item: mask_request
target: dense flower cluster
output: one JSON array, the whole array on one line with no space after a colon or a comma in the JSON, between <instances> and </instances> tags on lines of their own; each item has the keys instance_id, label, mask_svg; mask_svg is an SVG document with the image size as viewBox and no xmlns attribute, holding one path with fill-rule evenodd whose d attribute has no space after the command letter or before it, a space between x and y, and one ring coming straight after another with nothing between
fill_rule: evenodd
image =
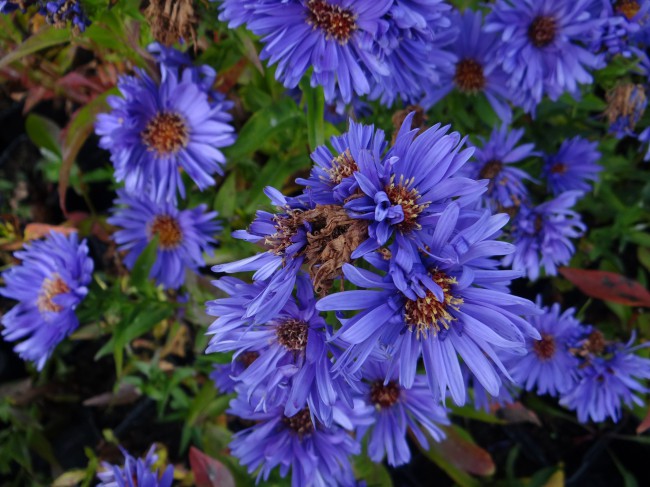
<instances>
[{"instance_id":1,"label":"dense flower cluster","mask_svg":"<svg viewBox=\"0 0 650 487\"><path fill-rule=\"evenodd\" d=\"M0 13L7 14L19 9L25 12L27 8L33 5L38 5L38 12L45 17L46 22L58 28L64 28L70 24L76 32L84 32L91 22L84 10L81 2L77 0L56 0L52 1L42 0L0 0Z\"/></svg>"},{"instance_id":2,"label":"dense flower cluster","mask_svg":"<svg viewBox=\"0 0 650 487\"><path fill-rule=\"evenodd\" d=\"M222 174L225 157L219 149L232 144L235 139L233 127L229 123L232 117L225 111L231 107L222 94L212 91L217 72L207 66L193 67L188 56L167 48L153 47L159 54L160 83L140 69L137 77L122 76L118 84L122 97L112 96L107 100L113 111L97 116L96 132L101 137L100 146L110 151L117 182L124 181L127 193L141 195L147 193L157 201L176 201L177 191L183 199L185 191L181 169L202 190L214 184L214 173Z\"/></svg>"},{"instance_id":3,"label":"dense flower cluster","mask_svg":"<svg viewBox=\"0 0 650 487\"><path fill-rule=\"evenodd\" d=\"M291 466L295 486L307 468L318 470L317 478L326 478L329 463L324 456L341 440L337 427L357 431L357 439L369 434L369 453L376 462L385 456L393 466L408 462L410 455L404 439L408 428L423 446L429 437L439 440L444 434L438 425L448 423L443 405L448 393L456 404L465 404L467 374L493 396L499 396L504 382L510 377L501 355L525 355L526 339L540 336L524 317L537 313L533 303L508 293L509 282L520 273L499 269L499 257L516 251L512 245L496 240L508 217L474 209L487 185L462 176L461 170L471 155L459 134L437 124L422 132L412 128L413 112L405 120L391 147L387 147L383 132L352 122L348 132L331 140L335 152L320 146L311 156L316 163L309 178L298 180L306 189L298 196L286 197L270 187L266 192L278 209L273 213L260 211L248 231L235 231L235 237L263 244L267 250L242 261L214 266L216 272L256 271L250 284L228 276L214 282L227 296L208 303L208 313L219 318L211 325L208 352L234 352L232 366L218 366L213 376L220 387L238 393L232 412L260 422L242 434L250 444L250 438L293 438L297 448L309 448L317 457L315 467L298 453L288 456L275 449L257 452L236 439L232 450L251 470L260 466L264 476L282 461L282 474ZM337 311L338 325L328 324L322 311ZM340 290L344 281L355 286L356 290ZM416 373L421 357L427 373Z\"/></svg>"},{"instance_id":4,"label":"dense flower cluster","mask_svg":"<svg viewBox=\"0 0 650 487\"><path fill-rule=\"evenodd\" d=\"M650 378L650 360L635 354L639 347L633 347L634 335L627 344L607 340L599 330L592 326L581 324L574 316L574 308L562 312L558 303L544 309L544 314L532 318L532 323L541 335L541 340L535 341L528 340L529 353L522 359L513 360L512 375L527 390L559 397L561 404L577 412L578 419L582 422L593 421L600 422L610 418L615 421L620 420L623 403L628 407L643 404L638 395L650 392L639 380Z\"/></svg>"},{"instance_id":5,"label":"dense flower cluster","mask_svg":"<svg viewBox=\"0 0 650 487\"><path fill-rule=\"evenodd\" d=\"M24 340L13 348L24 360L32 361L40 371L57 345L66 337L77 329L79 322L74 310L87 294L93 270L93 261L88 255L88 248L86 240L79 242L77 234L73 233L67 237L52 231L44 240L33 242L14 254L21 264L10 268L2 274L6 287L0 288L0 295L18 301L18 304L2 317L2 336L9 341Z\"/></svg>"}]
</instances>

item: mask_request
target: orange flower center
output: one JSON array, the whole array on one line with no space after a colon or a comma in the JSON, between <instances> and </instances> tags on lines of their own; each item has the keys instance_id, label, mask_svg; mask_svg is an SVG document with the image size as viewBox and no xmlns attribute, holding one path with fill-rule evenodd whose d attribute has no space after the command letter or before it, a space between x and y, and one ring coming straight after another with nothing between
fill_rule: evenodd
<instances>
[{"instance_id":1,"label":"orange flower center","mask_svg":"<svg viewBox=\"0 0 650 487\"><path fill-rule=\"evenodd\" d=\"M434 282L441 287L444 295L443 301L439 301L431 291L427 291L426 296L415 300L406 299L404 319L411 332L415 331L417 338L427 338L428 334L432 332L435 337L442 329L449 329L450 323L457 319L450 314L450 309L458 311L464 299L455 297L451 292L451 286L457 282L456 279L448 276L443 272L436 271L431 276Z\"/></svg>"},{"instance_id":2,"label":"orange flower center","mask_svg":"<svg viewBox=\"0 0 650 487\"><path fill-rule=\"evenodd\" d=\"M188 127L183 117L176 113L170 112L160 112L155 115L147 124L141 135L143 141L150 151L155 151L159 155L167 155L176 153L181 149L187 146L188 140Z\"/></svg>"},{"instance_id":3,"label":"orange flower center","mask_svg":"<svg viewBox=\"0 0 650 487\"><path fill-rule=\"evenodd\" d=\"M639 3L635 0L618 0L615 4L615 11L625 16L628 20L632 20L635 15L637 14L640 9Z\"/></svg>"},{"instance_id":4,"label":"orange flower center","mask_svg":"<svg viewBox=\"0 0 650 487\"><path fill-rule=\"evenodd\" d=\"M70 289L60 276L55 274L50 278L43 281L40 292L37 299L37 307L40 312L58 312L62 310L63 307L53 302L53 298L58 295L68 293Z\"/></svg>"},{"instance_id":5,"label":"orange flower center","mask_svg":"<svg viewBox=\"0 0 650 487\"><path fill-rule=\"evenodd\" d=\"M457 63L455 72L454 81L460 90L466 93L475 93L483 89L485 85L485 78L482 65L472 59L464 59Z\"/></svg>"},{"instance_id":6,"label":"orange flower center","mask_svg":"<svg viewBox=\"0 0 650 487\"><path fill-rule=\"evenodd\" d=\"M533 349L536 355L542 360L547 360L551 358L555 355L556 345L554 337L548 334L542 334L542 338L540 340L533 342Z\"/></svg>"},{"instance_id":7,"label":"orange flower center","mask_svg":"<svg viewBox=\"0 0 650 487\"><path fill-rule=\"evenodd\" d=\"M396 185L393 176L389 185L386 186L384 190L392 204L401 206L404 217L403 221L396 226L401 232L406 233L422 228L417 221L418 216L429 206L429 203L418 203L421 197L417 189L412 187L415 178L405 181L401 175L399 181Z\"/></svg>"},{"instance_id":8,"label":"orange flower center","mask_svg":"<svg viewBox=\"0 0 650 487\"><path fill-rule=\"evenodd\" d=\"M307 21L314 29L318 28L325 32L327 39L334 39L342 45L346 44L357 29L356 21L356 17L351 10L345 9L338 5L333 5L324 0L310 0L307 4L308 11L307 16Z\"/></svg>"},{"instance_id":9,"label":"orange flower center","mask_svg":"<svg viewBox=\"0 0 650 487\"><path fill-rule=\"evenodd\" d=\"M178 247L182 240L183 236L182 231L178 222L176 219L168 215L157 215L151 225L150 232L152 236L158 236L159 242L159 247L166 250Z\"/></svg>"}]
</instances>

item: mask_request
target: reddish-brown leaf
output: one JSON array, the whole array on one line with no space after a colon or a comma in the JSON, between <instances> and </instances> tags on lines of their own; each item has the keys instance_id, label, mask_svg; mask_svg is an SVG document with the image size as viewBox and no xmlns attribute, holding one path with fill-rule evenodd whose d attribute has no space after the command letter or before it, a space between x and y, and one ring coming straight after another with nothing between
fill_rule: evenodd
<instances>
[{"instance_id":1,"label":"reddish-brown leaf","mask_svg":"<svg viewBox=\"0 0 650 487\"><path fill-rule=\"evenodd\" d=\"M639 283L622 275L606 271L576 269L564 267L558 270L564 277L578 287L582 292L591 297L630 306L639 306L650 307L650 292Z\"/></svg>"},{"instance_id":2,"label":"reddish-brown leaf","mask_svg":"<svg viewBox=\"0 0 650 487\"><path fill-rule=\"evenodd\" d=\"M197 487L235 487L235 481L230 471L220 462L192 446L189 453L189 461L194 477L194 485Z\"/></svg>"},{"instance_id":3,"label":"reddish-brown leaf","mask_svg":"<svg viewBox=\"0 0 650 487\"><path fill-rule=\"evenodd\" d=\"M446 438L442 441L431 445L434 450L437 450L440 455L454 466L463 471L474 475L487 476L492 475L495 471L495 465L490 455L486 450L464 438L453 428L449 427L445 427Z\"/></svg>"},{"instance_id":4,"label":"reddish-brown leaf","mask_svg":"<svg viewBox=\"0 0 650 487\"><path fill-rule=\"evenodd\" d=\"M64 234L66 236L77 231L75 228L45 224L41 223L31 223L26 225L24 235L24 240L28 241L31 240L39 239L48 235L52 231Z\"/></svg>"},{"instance_id":5,"label":"reddish-brown leaf","mask_svg":"<svg viewBox=\"0 0 650 487\"><path fill-rule=\"evenodd\" d=\"M649 408L645 417L641 423L640 423L636 429L636 434L641 434L650 429L650 408Z\"/></svg>"},{"instance_id":6,"label":"reddish-brown leaf","mask_svg":"<svg viewBox=\"0 0 650 487\"><path fill-rule=\"evenodd\" d=\"M508 423L521 423L526 422L534 424L541 427L542 425L539 418L535 412L523 406L521 402L514 402L516 403L508 404L498 410L498 415Z\"/></svg>"}]
</instances>

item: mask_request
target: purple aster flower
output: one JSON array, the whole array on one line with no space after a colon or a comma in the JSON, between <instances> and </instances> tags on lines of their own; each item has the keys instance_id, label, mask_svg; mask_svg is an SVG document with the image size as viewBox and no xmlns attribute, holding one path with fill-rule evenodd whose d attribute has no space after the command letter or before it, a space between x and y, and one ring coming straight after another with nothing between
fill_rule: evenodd
<instances>
[{"instance_id":1,"label":"purple aster flower","mask_svg":"<svg viewBox=\"0 0 650 487\"><path fill-rule=\"evenodd\" d=\"M455 41L448 48L457 58L453 70L441 72L439 83L433 84L422 103L426 107L432 106L454 89L469 96L483 94L501 120L505 123L511 123L512 111L508 103L510 93L507 87L508 78L500 66L496 65L493 60L499 36L495 33L488 33L482 30L482 13L467 9L462 13L456 12L452 18L454 23L461 30Z\"/></svg>"},{"instance_id":2,"label":"purple aster flower","mask_svg":"<svg viewBox=\"0 0 650 487\"><path fill-rule=\"evenodd\" d=\"M279 466L280 477L285 477L290 473L292 487L354 486L355 482L349 457L360 453L360 446L345 428L350 429L354 426L343 410L336 414L337 421L327 428L311 415L309 410L305 409L290 417L285 416L282 406L265 411L253 411L248 401L244 400L241 396L231 401L230 413L247 420L258 421L255 425L235 434L230 445L232 455L238 458L241 464L247 467L249 474L258 471L257 479L267 480L272 470Z\"/></svg>"},{"instance_id":3,"label":"purple aster flower","mask_svg":"<svg viewBox=\"0 0 650 487\"><path fill-rule=\"evenodd\" d=\"M619 139L629 136L636 136L634 130L637 124L645 112L647 105L647 101L644 86L627 83L622 83L606 94L608 105L605 112L609 125L609 132L613 134Z\"/></svg>"},{"instance_id":4,"label":"purple aster flower","mask_svg":"<svg viewBox=\"0 0 650 487\"><path fill-rule=\"evenodd\" d=\"M370 95L371 99L380 99L384 105L391 106L397 97L407 103L416 104L421 100L426 87L439 82L440 76L451 71L456 60L455 55L443 48L454 41L458 35L458 29L449 16L451 6L441 0L431 0L424 2L420 0L403 0L394 2L386 17L388 21L388 28L376 41L381 46L382 58L388 66L388 74L378 77Z\"/></svg>"},{"instance_id":5,"label":"purple aster flower","mask_svg":"<svg viewBox=\"0 0 650 487\"><path fill-rule=\"evenodd\" d=\"M521 202L528 199L528 192L524 184L524 180L532 180L528 173L512 165L533 156L539 156L538 152L534 151L534 144L530 143L518 145L524 134L524 129L508 131L506 124L499 127L494 127L489 139L479 138L481 146L477 147L472 160L463 167L463 174L472 179L485 179L489 181L487 190L482 199L483 205L495 211L500 211L504 209L519 206Z\"/></svg>"},{"instance_id":6,"label":"purple aster flower","mask_svg":"<svg viewBox=\"0 0 650 487\"><path fill-rule=\"evenodd\" d=\"M422 447L429 450L426 433L436 441L442 440L445 435L438 425L448 425L449 421L445 408L434 402L434 398L423 375L417 375L411 388L407 389L400 385L394 372L387 380L387 368L377 363L367 362L363 370L364 382L362 386L362 394L368 406L364 411L369 418L358 427L358 434L361 439L369 431L368 448L368 455L372 461L379 463L386 457L389 465L397 466L409 463L411 456L407 440L407 430L411 432Z\"/></svg>"},{"instance_id":7,"label":"purple aster flower","mask_svg":"<svg viewBox=\"0 0 650 487\"><path fill-rule=\"evenodd\" d=\"M566 191L577 190L587 192L591 190L591 181L598 181L598 173L603 169L598 163L602 155L598 150L598 143L589 141L577 136L571 139L564 140L556 154L545 159L542 174L547 180L547 188L556 196Z\"/></svg>"},{"instance_id":8,"label":"purple aster flower","mask_svg":"<svg viewBox=\"0 0 650 487\"><path fill-rule=\"evenodd\" d=\"M19 5L10 0L0 0L0 13L4 14L8 14L18 9Z\"/></svg>"},{"instance_id":9,"label":"purple aster flower","mask_svg":"<svg viewBox=\"0 0 650 487\"><path fill-rule=\"evenodd\" d=\"M157 203L146 196L138 197L129 195L124 191L118 191L118 198L115 203L118 207L113 210L113 215L106 221L120 228L113 236L120 249L127 252L124 262L129 269L133 268L138 258L153 238L158 237L157 256L149 275L166 289L177 289L184 283L186 270L197 271L199 267L204 266L203 252L211 253L211 247L215 241L214 236L223 227L215 220L217 212L207 212L207 205L200 205L192 209L179 210L170 202Z\"/></svg>"},{"instance_id":10,"label":"purple aster flower","mask_svg":"<svg viewBox=\"0 0 650 487\"><path fill-rule=\"evenodd\" d=\"M560 404L577 412L578 420L583 423L588 421L603 422L609 417L614 421L620 421L622 404L630 407L634 405L641 406L645 404L639 394L646 395L650 390L639 381L650 378L650 360L634 354L638 349L647 345L632 347L635 337L633 336L627 344L605 342L601 333L596 331L589 336L585 348L589 352L579 370L579 378L577 384L561 397Z\"/></svg>"},{"instance_id":11,"label":"purple aster flower","mask_svg":"<svg viewBox=\"0 0 650 487\"><path fill-rule=\"evenodd\" d=\"M331 138L331 144L335 151L335 156L326 145L318 146L310 156L315 164L308 179L299 178L295 182L307 187L306 193L310 200L320 204L344 204L346 200L356 193L359 187L354 175L359 169L357 162L362 151L371 151L374 159L381 159L386 147L384 130L375 130L374 125L363 125L350 120L348 132L340 136Z\"/></svg>"},{"instance_id":12,"label":"purple aster flower","mask_svg":"<svg viewBox=\"0 0 650 487\"><path fill-rule=\"evenodd\" d=\"M344 369L351 374L359 370L377 346L383 349L398 372L399 384L407 388L413 387L419 356L423 357L429 386L437 400L444 399L448 388L455 403L465 403L466 391L459 360L459 355L486 390L496 397L502 381L496 369L509 376L497 354L497 350L509 350L513 353L524 353L524 335L539 337L538 332L519 316L536 313L533 302L508 294L507 285L520 273L495 269L498 263L492 258L514 251L510 244L493 240L508 219L506 215L491 216L486 212L468 217L461 214L457 205L450 205L442 214L426 248L431 256L403 251L395 243L390 250L369 254L364 258L380 271L381 275L346 264L343 268L346 280L363 289L330 294L317 303L317 309L328 311L359 310L357 314L346 320L334 337L350 344L335 364L335 370Z\"/></svg>"},{"instance_id":13,"label":"purple aster flower","mask_svg":"<svg viewBox=\"0 0 650 487\"><path fill-rule=\"evenodd\" d=\"M497 57L509 78L509 85L512 90L514 103L533 114L545 94L555 101L566 91L576 97L579 93L578 85L592 83L592 77L588 70L603 68L603 56L591 53L584 45L603 23L602 19L590 15L589 8L595 0L498 0L491 8L491 13L487 16L485 30L489 32L500 32L502 43L497 50Z\"/></svg>"},{"instance_id":14,"label":"purple aster flower","mask_svg":"<svg viewBox=\"0 0 650 487\"><path fill-rule=\"evenodd\" d=\"M539 276L541 267L547 276L553 276L557 274L557 267L568 263L576 250L571 239L580 237L587 228L581 220L580 215L571 209L584 194L579 191L567 191L553 199L535 207L522 205L512 224L512 239L516 248L515 252L504 257L504 265L523 271L529 279L536 280Z\"/></svg>"},{"instance_id":15,"label":"purple aster flower","mask_svg":"<svg viewBox=\"0 0 650 487\"><path fill-rule=\"evenodd\" d=\"M342 396L349 401L348 395L332 377L330 372L332 368L327 341L326 322L316 311L313 290L309 278L304 274L300 274L297 281L297 299L289 299L275 317L268 322L256 325L245 316L247 303L259 293L262 283L247 284L235 278L227 277L215 281L215 285L230 297L207 302L207 314L219 317L208 329L208 334L213 335L205 353L234 351L234 361L247 354L254 353L259 356L232 379L242 384L247 398L258 402L253 406L268 409L283 403L286 416L292 416L307 406L318 420L329 426L332 421L333 407L337 398Z\"/></svg>"},{"instance_id":16,"label":"purple aster flower","mask_svg":"<svg viewBox=\"0 0 650 487\"><path fill-rule=\"evenodd\" d=\"M567 392L575 386L578 373L579 362L572 352L578 338L585 328L574 316L574 308L561 312L559 303L555 303L550 307L543 307L544 314L531 317L531 323L540 332L541 340L528 339L526 344L528 352L527 356L515 358L510 364L510 370L515 381L528 391L535 390L537 394L547 394L554 396ZM538 306L541 304L538 298Z\"/></svg>"},{"instance_id":17,"label":"purple aster flower","mask_svg":"<svg viewBox=\"0 0 650 487\"><path fill-rule=\"evenodd\" d=\"M100 481L97 487L171 487L173 480L173 465L168 465L162 473L152 469L154 465L158 460L158 456L154 452L155 446L151 446L144 459L137 459L132 456L124 449L120 447L125 459L125 464L121 467L104 462L101 463L105 470L96 474Z\"/></svg>"},{"instance_id":18,"label":"purple aster flower","mask_svg":"<svg viewBox=\"0 0 650 487\"><path fill-rule=\"evenodd\" d=\"M463 207L477 200L484 190L485 184L457 175L458 171L472 155L473 149L461 149L465 141L457 132L448 133L449 126L441 127L439 123L418 135L419 129L410 130L414 111L405 119L398 133L394 145L386 156L379 161L370 151L362 152L357 162L358 170L353 174L360 190L359 196L351 199L344 206L352 217L369 221L369 238L352 253L352 257L359 257L386 244L394 232L403 248L410 248L409 240L416 242L418 247L424 247L421 241L428 233L422 229L432 228L441 212L453 201Z\"/></svg>"},{"instance_id":19,"label":"purple aster flower","mask_svg":"<svg viewBox=\"0 0 650 487\"><path fill-rule=\"evenodd\" d=\"M180 169L186 172L201 190L214 184L213 173L222 174L225 158L219 149L232 144L235 138L222 96L217 98L209 88L214 80L215 73L212 69L189 67L178 70L162 64L161 68L162 80L159 84L142 71L138 71L139 77L122 77L118 85L123 97L110 96L108 102L112 109L110 113L97 115L96 132L101 137L99 146L110 151L115 168L115 176L118 181L124 181L128 192L140 195L148 191L158 201L175 201L177 190L183 198L185 190Z\"/></svg>"},{"instance_id":20,"label":"purple aster flower","mask_svg":"<svg viewBox=\"0 0 650 487\"><path fill-rule=\"evenodd\" d=\"M46 18L46 22L58 28L65 28L69 21L74 29L83 32L91 23L90 19L86 16L81 4L78 0L57 0L49 1L41 0L41 6L40 13Z\"/></svg>"},{"instance_id":21,"label":"purple aster flower","mask_svg":"<svg viewBox=\"0 0 650 487\"><path fill-rule=\"evenodd\" d=\"M360 95L369 94L374 77L390 75L388 67L380 58L377 40L389 26L382 18L389 10L393 0L275 0L258 3L253 9L252 20L248 20L247 27L256 34L262 36L263 48L259 58L269 60L270 66L277 63L276 76L287 88L294 88L312 66L311 86L323 86L326 100L331 103L340 97L346 104L351 101L354 93ZM226 20L224 11L221 16Z\"/></svg>"},{"instance_id":22,"label":"purple aster flower","mask_svg":"<svg viewBox=\"0 0 650 487\"><path fill-rule=\"evenodd\" d=\"M27 244L24 249L13 255L23 263L9 269L2 274L6 287L0 288L0 295L18 301L17 305L4 315L1 322L4 327L2 334L6 341L24 340L15 346L14 350L22 359L32 361L40 372L56 346L80 325L75 314L75 308L86 297L93 270L93 261L88 255L88 247L85 240L80 243L76 233L66 236L52 232L43 240Z\"/></svg>"}]
</instances>

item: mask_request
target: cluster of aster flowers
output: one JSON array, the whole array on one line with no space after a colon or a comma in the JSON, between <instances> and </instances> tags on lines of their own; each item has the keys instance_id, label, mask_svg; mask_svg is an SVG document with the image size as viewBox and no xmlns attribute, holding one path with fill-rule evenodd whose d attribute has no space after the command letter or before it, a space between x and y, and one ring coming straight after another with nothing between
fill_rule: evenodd
<instances>
[{"instance_id":1,"label":"cluster of aster flowers","mask_svg":"<svg viewBox=\"0 0 650 487\"><path fill-rule=\"evenodd\" d=\"M531 280L537 279L543 270L545 275L556 275L558 266L568 264L575 251L573 240L583 235L586 227L573 207L591 188L602 168L598 163L601 155L596 143L577 137L564 140L555 154L544 154L536 150L532 143L520 143L524 135L524 129L510 129L505 125L495 127L488 139L480 138L473 159L461 170L466 177L488 181L487 189L478 202L477 207L506 212L513 216L507 231L507 240L515 244L515 251L504 257L503 264L524 273ZM534 157L544 157L540 176L545 180L547 193L551 198L537 203L526 184L540 185L540 181L532 177L520 164Z\"/></svg>"},{"instance_id":2,"label":"cluster of aster flowers","mask_svg":"<svg viewBox=\"0 0 650 487\"><path fill-rule=\"evenodd\" d=\"M130 455L127 451L120 447L125 460L122 466L113 465L106 462L102 462L103 471L100 471L97 475L100 482L96 487L171 487L173 482L173 466L169 465L161 472L153 468L158 461L158 456L155 452L155 445L152 445L144 459L137 459Z\"/></svg>"},{"instance_id":3,"label":"cluster of aster flowers","mask_svg":"<svg viewBox=\"0 0 650 487\"><path fill-rule=\"evenodd\" d=\"M17 10L26 11L29 6L38 5L40 14L44 16L48 24L49 24L61 29L70 24L75 32L83 32L91 23L83 8L81 3L77 0L56 0L52 1L40 0L2 0L0 3L0 13L7 14Z\"/></svg>"},{"instance_id":4,"label":"cluster of aster flowers","mask_svg":"<svg viewBox=\"0 0 650 487\"><path fill-rule=\"evenodd\" d=\"M52 231L45 239L26 245L24 249L13 254L22 264L10 268L1 275L6 287L0 288L0 295L18 301L18 304L2 317L2 336L9 341L22 340L13 350L24 360L33 362L38 370L42 369L56 347L61 341L78 328L79 322L75 313L76 306L86 297L94 266L92 260L88 255L88 247L85 240L80 242L76 233L66 236Z\"/></svg>"},{"instance_id":5,"label":"cluster of aster flowers","mask_svg":"<svg viewBox=\"0 0 650 487\"><path fill-rule=\"evenodd\" d=\"M541 341L527 340L528 355L512 360L511 374L525 390L557 397L562 405L576 412L580 422L601 422L609 418L615 421L620 420L623 405L629 407L644 404L638 394L647 394L650 390L639 381L650 378L650 360L634 353L643 346L633 347L634 336L626 343L606 340L602 332L590 325L584 325L574 316L575 310L571 308L563 312L557 302L550 307L543 308L544 314L532 317L531 322L541 335Z\"/></svg>"},{"instance_id":6,"label":"cluster of aster flowers","mask_svg":"<svg viewBox=\"0 0 650 487\"><path fill-rule=\"evenodd\" d=\"M187 54L155 43L148 48L158 62L160 80L156 81L143 71L137 71L137 77L123 76L118 83L122 97L113 96L108 101L113 111L97 116L96 131L100 138L100 146L110 151L117 181L124 181L124 188L120 190L109 222L118 228L113 237L120 250L126 252L125 264L130 270L151 240L157 239L156 258L149 275L166 289L178 289L185 281L186 270L195 271L205 264L203 254L211 252L215 234L221 230L221 225L216 221L217 213L202 205L187 209L178 208L177 193L183 199L186 193L184 179L186 174L200 190L215 184L214 173L222 174L225 158L219 148L233 144L235 137L230 114L226 111L233 106L222 94L213 90L217 72L208 66L193 66Z\"/></svg>"},{"instance_id":7,"label":"cluster of aster flowers","mask_svg":"<svg viewBox=\"0 0 650 487\"><path fill-rule=\"evenodd\" d=\"M527 340L541 337L526 317L538 312L533 302L511 295L508 286L521 272L499 268L502 256L515 252L512 244L497 240L509 217L478 206L488 182L472 180L460 173L473 151L459 134L437 124L424 131L411 128L411 112L389 147L381 130L351 122L349 131L313 151L314 166L309 177L297 180L305 189L297 196L287 197L270 187L266 191L277 211L260 211L248 231L238 230L233 236L265 246L265 251L240 261L217 265L212 270L222 273L254 272L250 283L226 275L214 283L226 296L207 303L208 314L218 317L207 332L212 335L206 352L232 352L232 364L216 366L213 378L220 389L237 393L229 412L256 424L236 435L231 450L249 470L265 478L277 466L283 476L291 470L294 485L348 485L353 481L348 455L359 453L361 440L367 436L369 457L397 466L411 459L405 436L409 430L420 445L443 438L447 419L444 404L448 397L459 406L467 401L467 384L472 381L484 390L485 397L505 398L504 386L512 380L503 358L525 354Z\"/></svg>"}]
</instances>

